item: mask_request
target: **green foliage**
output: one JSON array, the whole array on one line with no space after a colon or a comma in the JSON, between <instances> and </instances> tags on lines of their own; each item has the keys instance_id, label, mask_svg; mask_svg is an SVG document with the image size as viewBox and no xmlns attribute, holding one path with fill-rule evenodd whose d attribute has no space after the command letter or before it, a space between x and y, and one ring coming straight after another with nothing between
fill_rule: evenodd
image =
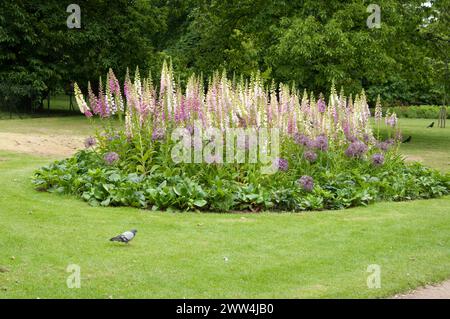
<instances>
[{"instance_id":1,"label":"green foliage","mask_svg":"<svg viewBox=\"0 0 450 319\"><path fill-rule=\"evenodd\" d=\"M157 1L139 0L134 1L122 0L111 2L99 0L80 2L82 29L69 29L66 25L66 20L69 15L66 11L68 3L57 0L39 1L23 0L19 1L5 0L0 2L0 107L6 108L14 104L22 110L38 107L48 92L67 88L71 82L87 83L89 80L96 79L111 67L121 71L122 78L127 65L132 66L140 65L146 71L160 60L155 50L156 40L149 41L165 28L166 9L159 6Z\"/></svg>"},{"instance_id":2,"label":"green foliage","mask_svg":"<svg viewBox=\"0 0 450 319\"><path fill-rule=\"evenodd\" d=\"M419 164L405 165L402 159L392 153L387 153L385 166L375 168L370 161L361 159L345 160L339 155L322 154L320 159L314 165L291 157L289 165L293 167L287 172L278 171L275 176L262 175L249 164L244 164L239 167L233 164L203 164L199 170L197 164L186 164L182 169L163 156L153 159L154 164L150 170L144 174L137 173L140 163L136 154L129 154L122 164L106 165L101 154L94 151L80 151L74 157L51 164L36 171L33 182L37 189L57 193L75 194L94 206L128 206L151 209L203 210L216 211L242 210L246 211L275 210L291 211L339 209L370 204L376 201L396 201L438 197L450 193L450 175L444 176ZM307 173L313 177L315 186L311 192L303 190L297 181L300 175Z\"/></svg>"},{"instance_id":3,"label":"green foliage","mask_svg":"<svg viewBox=\"0 0 450 319\"><path fill-rule=\"evenodd\" d=\"M439 117L439 113L442 106L432 105L423 105L419 106L401 106L386 108L391 112L395 112L399 118L417 118L432 119L436 119ZM447 119L450 119L450 106L447 106Z\"/></svg>"},{"instance_id":4,"label":"green foliage","mask_svg":"<svg viewBox=\"0 0 450 319\"><path fill-rule=\"evenodd\" d=\"M180 81L184 84L191 71L208 75L211 70L224 67L232 73L249 75L258 69L264 78L281 82L294 82L299 87L318 92L325 92L333 79L338 87L345 86L350 93L365 88L370 102L374 103L377 95L390 104L441 104L450 82L446 76L449 49L448 0L434 0L431 8L422 5L424 1L416 0L406 3L393 0L380 0L382 27L378 29L369 29L366 24L368 1L321 1L208 0L196 1L120 0L112 2L97 0L79 2L82 12L82 29L68 29L65 24L68 14L66 10L67 3L59 1L3 0L0 4L0 105L4 108L13 104L25 109L39 105L48 91L66 88L70 82L86 83L95 81L110 68L116 69L118 78L122 81L127 67L139 66L144 73L158 70L164 58L171 57L175 68L180 73Z\"/></svg>"},{"instance_id":5,"label":"green foliage","mask_svg":"<svg viewBox=\"0 0 450 319\"><path fill-rule=\"evenodd\" d=\"M381 7L381 29L369 29L365 23L369 15L367 11L368 1L328 1L324 3L316 1L289 2L252 0L240 1L214 1L189 2L183 12L187 18L176 42L168 42L166 50L173 57L176 67L206 73L219 66L240 74L250 74L256 67L267 77L280 82L294 82L298 87L324 93L333 79L338 87L345 86L349 92L360 91L364 86L372 103L380 93L382 100L391 103L438 103L442 101L445 52L431 49L429 40L421 33L448 34L448 29L444 28L445 13L438 15L435 11L445 12L445 1L433 1L433 10L422 5L423 1L417 0L404 3L392 0L383 0L376 3ZM436 17L432 26L427 27L422 22L432 14ZM448 49L448 43L444 43L443 49Z\"/></svg>"}]
</instances>

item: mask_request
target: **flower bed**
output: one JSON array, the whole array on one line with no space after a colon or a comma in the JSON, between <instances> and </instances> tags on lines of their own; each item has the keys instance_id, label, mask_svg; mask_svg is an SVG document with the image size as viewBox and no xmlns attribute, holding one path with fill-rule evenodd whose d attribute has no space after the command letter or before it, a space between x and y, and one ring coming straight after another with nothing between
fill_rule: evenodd
<instances>
[{"instance_id":1,"label":"flower bed","mask_svg":"<svg viewBox=\"0 0 450 319\"><path fill-rule=\"evenodd\" d=\"M80 110L89 118L100 117L105 128L95 136L86 139L86 149L69 158L39 169L32 180L38 189L54 192L76 194L93 205L114 206L130 206L152 209L204 210L213 211L307 210L338 209L367 204L382 200L404 200L435 197L450 193L449 177L418 164L407 165L397 152L401 136L395 113L384 116L379 105L375 113L376 131L372 130L369 111L364 92L348 98L332 89L327 103L322 95L315 99L314 95L300 92L284 84L266 86L257 74L248 81L229 80L225 74L214 73L205 91L202 78L194 75L190 78L183 93L179 85L175 85L171 68L164 64L158 91L150 78L141 79L137 70L133 82L127 74L122 91L112 71L108 73L105 86L100 82L98 95L94 94L89 84L87 103L76 84L75 93ZM378 134L381 124L389 127L389 137L381 141Z\"/></svg>"}]
</instances>

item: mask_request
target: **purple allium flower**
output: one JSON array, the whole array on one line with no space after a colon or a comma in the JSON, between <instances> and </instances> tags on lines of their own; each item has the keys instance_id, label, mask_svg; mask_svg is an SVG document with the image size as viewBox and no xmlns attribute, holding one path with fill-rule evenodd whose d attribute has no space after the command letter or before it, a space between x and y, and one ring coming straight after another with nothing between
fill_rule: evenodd
<instances>
[{"instance_id":1,"label":"purple allium flower","mask_svg":"<svg viewBox=\"0 0 450 319\"><path fill-rule=\"evenodd\" d=\"M317 103L318 110L320 113L324 113L326 109L326 105L325 101L321 98L320 98Z\"/></svg>"},{"instance_id":2,"label":"purple allium flower","mask_svg":"<svg viewBox=\"0 0 450 319\"><path fill-rule=\"evenodd\" d=\"M293 134L295 135L293 136L295 143L301 145L306 146L308 143L309 139L305 134L297 133L299 132Z\"/></svg>"},{"instance_id":3,"label":"purple allium flower","mask_svg":"<svg viewBox=\"0 0 450 319\"><path fill-rule=\"evenodd\" d=\"M314 181L312 177L307 175L303 175L298 181L298 182L303 189L310 192L311 191L313 190L314 186Z\"/></svg>"},{"instance_id":4,"label":"purple allium flower","mask_svg":"<svg viewBox=\"0 0 450 319\"><path fill-rule=\"evenodd\" d=\"M377 153L372 156L372 161L373 165L378 166L380 166L384 164L384 155L379 153Z\"/></svg>"},{"instance_id":5,"label":"purple allium flower","mask_svg":"<svg viewBox=\"0 0 450 319\"><path fill-rule=\"evenodd\" d=\"M93 137L87 137L84 142L85 148L89 148L95 146L96 144L96 139Z\"/></svg>"},{"instance_id":6,"label":"purple allium flower","mask_svg":"<svg viewBox=\"0 0 450 319\"><path fill-rule=\"evenodd\" d=\"M304 152L304 157L308 162L312 163L316 161L318 156L317 155L315 152L311 151L308 151Z\"/></svg>"},{"instance_id":7,"label":"purple allium flower","mask_svg":"<svg viewBox=\"0 0 450 319\"><path fill-rule=\"evenodd\" d=\"M350 157L354 157L358 158L360 157L367 151L368 147L363 142L359 141L354 141L356 142L352 142L346 150L345 153L346 156Z\"/></svg>"},{"instance_id":8,"label":"purple allium flower","mask_svg":"<svg viewBox=\"0 0 450 319\"><path fill-rule=\"evenodd\" d=\"M381 142L377 143L377 147L381 150L385 152L389 150L389 149L392 144L393 143L391 143L387 141L383 141L385 142Z\"/></svg>"},{"instance_id":9,"label":"purple allium flower","mask_svg":"<svg viewBox=\"0 0 450 319\"><path fill-rule=\"evenodd\" d=\"M288 161L285 159L281 158L277 158L275 163L276 163L278 169L282 171L287 171L289 167Z\"/></svg>"},{"instance_id":10,"label":"purple allium flower","mask_svg":"<svg viewBox=\"0 0 450 319\"><path fill-rule=\"evenodd\" d=\"M152 140L154 141L159 140L163 140L165 137L165 133L163 129L158 128L154 130L153 129L152 136Z\"/></svg>"},{"instance_id":11,"label":"purple allium flower","mask_svg":"<svg viewBox=\"0 0 450 319\"><path fill-rule=\"evenodd\" d=\"M355 142L359 140L353 135L349 135L345 137L347 138L346 139L350 142Z\"/></svg>"},{"instance_id":12,"label":"purple allium flower","mask_svg":"<svg viewBox=\"0 0 450 319\"><path fill-rule=\"evenodd\" d=\"M389 145L391 145L395 144L395 143L394 139L390 138L391 139L387 139L385 142Z\"/></svg>"},{"instance_id":13,"label":"purple allium flower","mask_svg":"<svg viewBox=\"0 0 450 319\"><path fill-rule=\"evenodd\" d=\"M112 165L115 162L119 160L119 155L115 152L109 152L104 155L104 160L108 165Z\"/></svg>"},{"instance_id":14,"label":"purple allium flower","mask_svg":"<svg viewBox=\"0 0 450 319\"><path fill-rule=\"evenodd\" d=\"M314 147L322 151L327 151L328 149L328 140L326 136L324 135L319 135L314 142Z\"/></svg>"},{"instance_id":15,"label":"purple allium flower","mask_svg":"<svg viewBox=\"0 0 450 319\"><path fill-rule=\"evenodd\" d=\"M316 148L316 145L315 140L310 139L309 138L306 142L305 146L310 149L312 149Z\"/></svg>"}]
</instances>

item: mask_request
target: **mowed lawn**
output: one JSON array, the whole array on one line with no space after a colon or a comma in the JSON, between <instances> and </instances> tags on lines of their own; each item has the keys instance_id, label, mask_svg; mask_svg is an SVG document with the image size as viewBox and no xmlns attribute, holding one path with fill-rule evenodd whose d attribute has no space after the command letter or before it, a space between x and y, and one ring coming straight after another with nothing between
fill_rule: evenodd
<instances>
[{"instance_id":1,"label":"mowed lawn","mask_svg":"<svg viewBox=\"0 0 450 319\"><path fill-rule=\"evenodd\" d=\"M129 208L93 208L77 198L34 191L30 181L33 170L48 163L51 158L0 151L0 298L341 298L388 297L428 283L438 282L450 278L450 196L439 199L394 203L387 202L346 210L299 213L221 214L153 212ZM402 147L403 153L447 173L450 167L450 129L424 129L431 120L412 120L400 119L405 137L412 135L412 142ZM88 134L92 131L81 118L61 118L0 121L0 132L51 134L70 131L78 135ZM129 245L108 242L110 237L130 228L139 229L136 239ZM70 273L65 270L71 264L79 265L81 270L81 289L68 289L66 282ZM368 266L373 264L381 266L381 289L371 289L367 287Z\"/></svg>"}]
</instances>

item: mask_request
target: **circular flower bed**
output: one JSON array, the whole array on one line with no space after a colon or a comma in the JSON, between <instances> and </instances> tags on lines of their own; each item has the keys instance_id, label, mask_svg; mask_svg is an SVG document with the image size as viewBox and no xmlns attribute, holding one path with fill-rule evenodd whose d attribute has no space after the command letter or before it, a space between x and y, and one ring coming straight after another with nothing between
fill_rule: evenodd
<instances>
[{"instance_id":1,"label":"circular flower bed","mask_svg":"<svg viewBox=\"0 0 450 319\"><path fill-rule=\"evenodd\" d=\"M382 121L381 105L377 107L375 121L378 126L385 124L389 132L386 140L374 135L370 122L370 114L364 93L348 98L331 90L328 105L322 95L317 100L286 85L266 87L257 74L248 82L233 82L224 75L214 74L205 90L200 77L191 76L183 93L180 87L174 84L172 70L164 63L159 88L155 88L151 79L141 79L137 70L133 82L127 74L122 91L113 72L109 71L104 88L100 82L97 96L88 85L89 102L85 101L80 89L75 84L75 95L80 111L92 120L100 119L104 128L97 136L86 138L86 149L67 159L55 162L36 171L33 180L37 189L53 192L75 194L93 205L112 206L130 206L151 209L205 210L212 211L308 210L339 209L385 200L404 200L438 197L450 192L450 178L419 164L407 165L398 153L400 132L395 114L390 114Z\"/></svg>"}]
</instances>

